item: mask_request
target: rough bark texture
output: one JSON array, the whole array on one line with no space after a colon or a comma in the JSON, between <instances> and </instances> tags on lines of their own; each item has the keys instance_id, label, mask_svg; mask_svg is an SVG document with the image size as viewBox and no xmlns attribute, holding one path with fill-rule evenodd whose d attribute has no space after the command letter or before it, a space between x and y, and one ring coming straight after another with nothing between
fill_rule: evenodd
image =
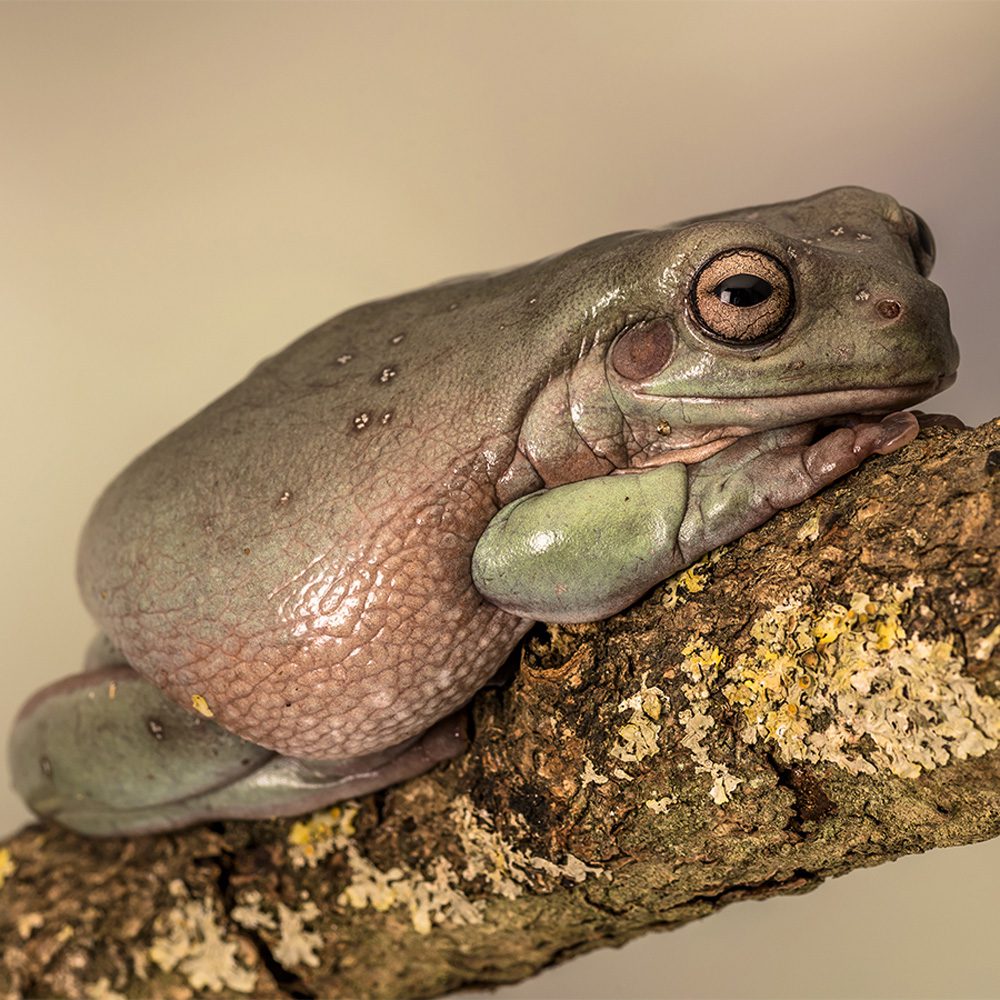
<instances>
[{"instance_id":1,"label":"rough bark texture","mask_svg":"<svg viewBox=\"0 0 1000 1000\"><path fill-rule=\"evenodd\" d=\"M707 915L734 899L808 890L827 877L934 847L974 842L1000 833L1000 623L996 502L1000 473L1000 421L966 432L932 428L899 454L867 462L859 472L651 593L637 607L596 626L536 628L504 684L480 693L472 708L473 747L466 756L415 781L304 821L229 823L129 841L84 839L52 826L31 826L0 847L0 995L186 997L209 991L265 997L428 997L473 984L512 982L584 951Z\"/></svg>"}]
</instances>

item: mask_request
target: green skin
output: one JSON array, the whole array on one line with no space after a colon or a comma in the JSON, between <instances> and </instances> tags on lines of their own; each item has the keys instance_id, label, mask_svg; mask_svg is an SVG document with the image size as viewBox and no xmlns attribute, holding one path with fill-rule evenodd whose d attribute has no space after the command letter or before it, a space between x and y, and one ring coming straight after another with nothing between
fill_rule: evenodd
<instances>
[{"instance_id":1,"label":"green skin","mask_svg":"<svg viewBox=\"0 0 1000 1000\"><path fill-rule=\"evenodd\" d=\"M959 361L943 292L926 279L934 255L925 226L892 199L860 188L840 188L806 199L610 236L513 271L461 279L350 310L304 336L133 462L105 491L85 528L79 558L80 591L102 630L82 672L37 692L18 715L10 755L16 787L35 811L91 835L169 830L209 818L290 815L401 781L461 751L465 742L457 712L491 676L534 621L595 621L620 611L660 581L826 486L873 454L895 451L918 433L915 415L899 412L950 385ZM692 289L703 266L733 247L763 252L787 271L795 297L783 326L748 343L720 340L702 320Z\"/></svg>"}]
</instances>

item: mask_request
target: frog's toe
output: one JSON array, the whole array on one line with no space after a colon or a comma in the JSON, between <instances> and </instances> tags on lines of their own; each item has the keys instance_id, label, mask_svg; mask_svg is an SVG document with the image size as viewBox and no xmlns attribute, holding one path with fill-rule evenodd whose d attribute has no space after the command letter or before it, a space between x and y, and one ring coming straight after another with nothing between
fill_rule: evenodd
<instances>
[{"instance_id":1,"label":"frog's toe","mask_svg":"<svg viewBox=\"0 0 1000 1000\"><path fill-rule=\"evenodd\" d=\"M232 818L263 818L301 813L410 778L463 751L468 746L462 715L445 718L420 737L399 746L357 757L326 761L311 761L284 757L234 735L213 722L166 699L159 690L124 664L90 671L61 680L37 693L23 708L15 724L10 753L15 787L35 812L85 834L103 836L154 832L180 828L205 820Z\"/></svg>"},{"instance_id":2,"label":"frog's toe","mask_svg":"<svg viewBox=\"0 0 1000 1000\"><path fill-rule=\"evenodd\" d=\"M133 828L128 817L155 811L238 781L274 756L273 752L238 738L210 721L171 702L126 664L92 670L60 680L36 693L20 711L13 733L10 750L14 786L35 812L83 832L114 833Z\"/></svg>"},{"instance_id":3,"label":"frog's toe","mask_svg":"<svg viewBox=\"0 0 1000 1000\"><path fill-rule=\"evenodd\" d=\"M917 418L921 429L928 427L940 427L955 430L964 430L970 428L958 415L943 413L929 413L919 410L913 410L912 412Z\"/></svg>"},{"instance_id":4,"label":"frog's toe","mask_svg":"<svg viewBox=\"0 0 1000 1000\"><path fill-rule=\"evenodd\" d=\"M826 486L858 466L866 458L874 454L890 454L914 439L919 431L918 419L910 412L894 412L877 421L862 419L833 431L805 449L801 456L802 465L817 490ZM800 502L805 497L792 497L792 503ZM779 506L791 506L788 502Z\"/></svg>"}]
</instances>

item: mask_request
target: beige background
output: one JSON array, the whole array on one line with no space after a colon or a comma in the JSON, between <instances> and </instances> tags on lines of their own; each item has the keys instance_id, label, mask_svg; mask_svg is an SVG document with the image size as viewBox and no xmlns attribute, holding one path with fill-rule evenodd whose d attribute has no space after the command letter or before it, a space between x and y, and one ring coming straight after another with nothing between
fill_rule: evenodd
<instances>
[{"instance_id":1,"label":"beige background","mask_svg":"<svg viewBox=\"0 0 1000 1000\"><path fill-rule=\"evenodd\" d=\"M522 262L599 234L750 203L797 197L844 182L888 190L926 217L939 240L937 280L947 289L964 358L960 381L938 404L976 422L998 411L996 334L1000 76L997 57L1000 10L994 3L950 4L351 4L3 4L0 9L0 310L4 485L0 500L5 569L0 614L6 652L0 736L31 689L77 667L91 630L74 591L73 562L77 531L99 489L130 457L244 375L257 360L321 319L357 302L455 274ZM1000 995L996 900L1000 899L1000 842L903 861L831 883L810 896L737 906L696 926L575 961L499 997L963 997ZM12 829L26 814L11 794L0 799L0 829Z\"/></svg>"}]
</instances>

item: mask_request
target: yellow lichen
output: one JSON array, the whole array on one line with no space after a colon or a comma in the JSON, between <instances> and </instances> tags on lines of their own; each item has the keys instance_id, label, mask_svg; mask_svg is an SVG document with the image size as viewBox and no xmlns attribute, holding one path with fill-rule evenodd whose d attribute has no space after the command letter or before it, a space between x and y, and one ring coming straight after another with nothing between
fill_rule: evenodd
<instances>
[{"instance_id":1,"label":"yellow lichen","mask_svg":"<svg viewBox=\"0 0 1000 1000\"><path fill-rule=\"evenodd\" d=\"M191 899L183 882L175 879L168 889L178 902L173 908L157 917L154 927L156 934L149 951L149 958L167 973L177 969L195 990L251 992L256 984L258 973L237 961L238 943L227 940L223 929L217 924L212 903L206 899Z\"/></svg>"},{"instance_id":2,"label":"yellow lichen","mask_svg":"<svg viewBox=\"0 0 1000 1000\"><path fill-rule=\"evenodd\" d=\"M7 879L13 876L16 871L17 866L12 858L8 848L4 847L0 849L0 889L2 889Z\"/></svg>"},{"instance_id":3,"label":"yellow lichen","mask_svg":"<svg viewBox=\"0 0 1000 1000\"><path fill-rule=\"evenodd\" d=\"M359 807L354 802L348 802L317 812L307 820L293 823L288 833L289 856L294 867L316 867L319 861L335 851L345 849L349 840L356 832L354 822Z\"/></svg>"},{"instance_id":4,"label":"yellow lichen","mask_svg":"<svg viewBox=\"0 0 1000 1000\"><path fill-rule=\"evenodd\" d=\"M764 739L776 745L785 761L831 762L849 771L871 773L881 768L910 779L954 759L979 756L1000 745L1000 703L978 691L973 680L963 673L964 662L951 637L937 641L906 633L900 618L922 581L913 577L902 587L881 586L872 593L854 593L848 603L815 606L811 587L803 587L754 622L750 634L757 643L752 653L741 655L726 674L723 692L728 701L743 710L743 738L751 744Z\"/></svg>"},{"instance_id":5,"label":"yellow lichen","mask_svg":"<svg viewBox=\"0 0 1000 1000\"><path fill-rule=\"evenodd\" d=\"M214 713L208 703L206 698L202 695L197 693L192 695L192 707L200 714L207 718L214 718Z\"/></svg>"},{"instance_id":6,"label":"yellow lichen","mask_svg":"<svg viewBox=\"0 0 1000 1000\"><path fill-rule=\"evenodd\" d=\"M710 577L711 565L718 559L718 555L714 552L682 572L674 576L666 583L662 603L665 608L672 609L686 602L688 596L704 590Z\"/></svg>"}]
</instances>

